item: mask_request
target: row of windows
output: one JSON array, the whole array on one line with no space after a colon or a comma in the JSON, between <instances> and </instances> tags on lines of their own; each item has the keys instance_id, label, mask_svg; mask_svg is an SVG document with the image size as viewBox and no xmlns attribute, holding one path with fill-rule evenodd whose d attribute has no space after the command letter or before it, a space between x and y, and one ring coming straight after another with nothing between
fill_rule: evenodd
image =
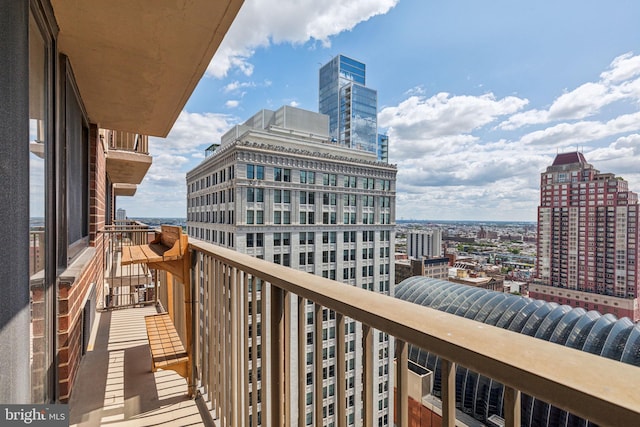
<instances>
[{"instance_id":1,"label":"row of windows","mask_svg":"<svg viewBox=\"0 0 640 427\"><path fill-rule=\"evenodd\" d=\"M216 243L230 247L235 247L235 234L231 232L220 231L216 230L210 230L201 228L193 227L188 227L187 231L189 235L199 239Z\"/></svg>"},{"instance_id":2,"label":"row of windows","mask_svg":"<svg viewBox=\"0 0 640 427\"><path fill-rule=\"evenodd\" d=\"M213 174L195 181L189 184L189 188L190 192L194 192L214 186L220 183L223 183L234 178L235 176L235 165L230 166L222 169L213 173Z\"/></svg>"},{"instance_id":3,"label":"row of windows","mask_svg":"<svg viewBox=\"0 0 640 427\"><path fill-rule=\"evenodd\" d=\"M214 211L210 212L187 212L187 221L204 222L210 223L229 224L235 224L235 216L234 211Z\"/></svg>"},{"instance_id":4,"label":"row of windows","mask_svg":"<svg viewBox=\"0 0 640 427\"><path fill-rule=\"evenodd\" d=\"M264 210L259 210L247 209L246 223L251 225L256 224L260 225L264 224ZM273 216L273 223L278 225L283 224L291 224L291 212L276 210ZM304 211L299 213L299 224L304 225L312 225L316 223L315 215L315 211ZM322 224L329 225L337 225L337 212L322 212ZM343 224L357 224L356 212L345 212L343 215ZM362 213L362 224L375 224L375 217L374 213ZM379 224L391 224L391 219L390 214L382 212L379 216ZM190 217L194 215L187 215Z\"/></svg>"},{"instance_id":5,"label":"row of windows","mask_svg":"<svg viewBox=\"0 0 640 427\"><path fill-rule=\"evenodd\" d=\"M223 190L188 198L188 206L193 207L215 205L219 203L223 204L227 202L231 203L235 201L234 193L234 189L229 189L227 190Z\"/></svg>"},{"instance_id":6,"label":"row of windows","mask_svg":"<svg viewBox=\"0 0 640 427\"><path fill-rule=\"evenodd\" d=\"M391 180L378 179L366 177L360 177L345 175L343 178L343 187L348 188L358 188L358 181L363 189L376 189L386 191L391 191ZM265 167L261 165L246 164L246 173L247 179L265 180ZM291 168L273 167L273 180L279 182L292 182L293 173ZM316 173L312 171L299 170L299 183L306 184L316 184ZM338 186L338 175L331 173L318 174L323 186Z\"/></svg>"}]
</instances>

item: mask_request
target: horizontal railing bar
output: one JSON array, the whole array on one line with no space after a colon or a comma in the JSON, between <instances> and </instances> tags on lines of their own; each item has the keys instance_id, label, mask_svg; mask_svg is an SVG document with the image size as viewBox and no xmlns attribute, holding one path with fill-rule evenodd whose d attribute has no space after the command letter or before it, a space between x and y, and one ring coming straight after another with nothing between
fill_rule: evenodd
<instances>
[{"instance_id":1,"label":"horizontal railing bar","mask_svg":"<svg viewBox=\"0 0 640 427\"><path fill-rule=\"evenodd\" d=\"M640 418L640 401L637 397L637 385L640 381L640 368L513 332L362 289L258 259L229 249L192 239L189 249L205 253L281 288L412 344L437 354L452 362L494 379L508 386L601 425L633 425Z\"/></svg>"}]
</instances>

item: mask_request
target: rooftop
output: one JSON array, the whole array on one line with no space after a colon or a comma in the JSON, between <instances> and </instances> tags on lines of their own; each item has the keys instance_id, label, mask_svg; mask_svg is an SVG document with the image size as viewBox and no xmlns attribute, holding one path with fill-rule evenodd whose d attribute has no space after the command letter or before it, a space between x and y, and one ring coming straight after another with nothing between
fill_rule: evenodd
<instances>
[{"instance_id":1,"label":"rooftop","mask_svg":"<svg viewBox=\"0 0 640 427\"><path fill-rule=\"evenodd\" d=\"M584 164L588 164L582 152L572 152L570 153L565 153L557 154L552 166L558 166L572 164L577 163Z\"/></svg>"}]
</instances>

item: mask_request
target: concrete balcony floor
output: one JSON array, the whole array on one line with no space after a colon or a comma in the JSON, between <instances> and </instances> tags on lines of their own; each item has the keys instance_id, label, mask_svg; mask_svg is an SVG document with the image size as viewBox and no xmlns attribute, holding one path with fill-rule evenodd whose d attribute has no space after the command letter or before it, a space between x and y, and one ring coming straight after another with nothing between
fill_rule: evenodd
<instances>
[{"instance_id":1,"label":"concrete balcony floor","mask_svg":"<svg viewBox=\"0 0 640 427\"><path fill-rule=\"evenodd\" d=\"M70 424L80 426L157 426L161 425L174 426L202 425L203 421L194 400L187 399L187 385L184 379L172 371L158 371L152 374L150 356L144 320L144 316L157 313L154 306L141 308L132 308L101 312L97 313L96 321L87 353L82 360L69 404L70 412Z\"/></svg>"}]
</instances>

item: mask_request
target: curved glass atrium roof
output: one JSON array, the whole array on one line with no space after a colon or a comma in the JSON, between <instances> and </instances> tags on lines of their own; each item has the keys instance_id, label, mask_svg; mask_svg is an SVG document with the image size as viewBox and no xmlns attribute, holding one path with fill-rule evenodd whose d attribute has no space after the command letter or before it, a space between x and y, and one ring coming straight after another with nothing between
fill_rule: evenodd
<instances>
[{"instance_id":1,"label":"curved glass atrium roof","mask_svg":"<svg viewBox=\"0 0 640 427\"><path fill-rule=\"evenodd\" d=\"M640 324L634 325L629 318L618 319L610 314L602 315L594 310L588 312L583 309L468 286L421 276L407 278L395 288L395 297L404 300L552 342L640 367ZM503 417L503 385L463 367L456 367L456 406L484 423L493 414ZM544 402L522 394L522 426L586 426L586 421ZM434 373L432 394L439 397L441 393L440 376L440 361L438 356L414 346L409 346L409 361Z\"/></svg>"}]
</instances>

